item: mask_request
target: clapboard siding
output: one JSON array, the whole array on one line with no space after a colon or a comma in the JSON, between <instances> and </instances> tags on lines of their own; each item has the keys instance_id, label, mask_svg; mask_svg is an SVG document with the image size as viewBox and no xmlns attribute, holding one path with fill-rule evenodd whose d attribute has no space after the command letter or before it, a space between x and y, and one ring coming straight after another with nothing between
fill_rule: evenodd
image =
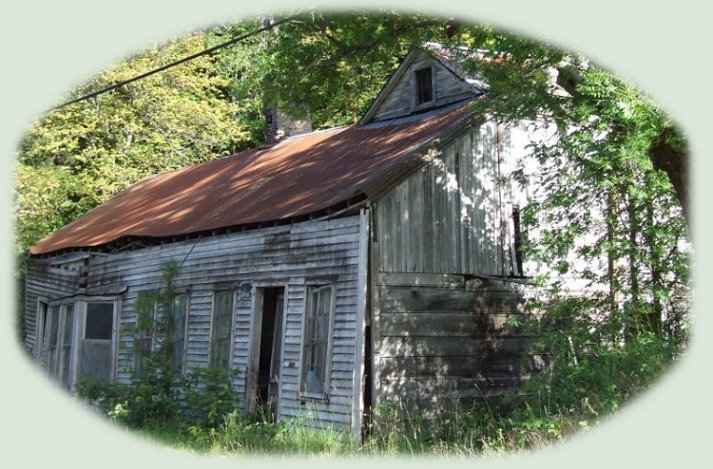
<instances>
[{"instance_id":1,"label":"clapboard siding","mask_svg":"<svg viewBox=\"0 0 713 469\"><path fill-rule=\"evenodd\" d=\"M408 273L377 273L372 286L375 294L373 352L376 380L374 387L376 402L397 402L415 408L434 401L456 403L469 399L516 391L521 383L548 366L550 356L537 348L531 339L539 316L529 308L530 291L521 286L504 280L486 279L468 279L459 275Z\"/></svg>"},{"instance_id":2,"label":"clapboard siding","mask_svg":"<svg viewBox=\"0 0 713 469\"><path fill-rule=\"evenodd\" d=\"M37 341L37 322L38 304L39 300L46 301L74 294L78 289L80 278L80 271L75 269L63 269L55 266L62 265L63 258L51 263L45 262L35 259L28 260L25 282L25 305L24 312L25 328L24 345L28 351L33 352ZM72 254L67 263L74 262L76 256Z\"/></svg>"},{"instance_id":3,"label":"clapboard siding","mask_svg":"<svg viewBox=\"0 0 713 469\"><path fill-rule=\"evenodd\" d=\"M87 263L82 272L87 291L106 291L110 289L123 289L120 314L117 381L130 384L131 369L134 365L134 340L132 330L136 322L135 302L140 292L151 292L164 287L160 268L170 259L181 264L173 285L189 292L189 305L186 362L187 368L208 365L210 358L209 347L214 290L225 288L237 289L233 323L232 368L238 373L233 383L244 409L246 404L247 374L252 346L253 292L249 298L241 297L238 288L242 283L257 286L284 286L286 303L280 408L282 417L297 417L309 413L308 421L311 426L349 427L352 416L355 347L360 216L322 221L313 221L176 242L111 254L87 254L80 259ZM300 362L306 287L325 280L335 283L334 320L330 391L327 401L306 400L298 397ZM35 260L28 272L26 305L28 332L25 342L30 349L33 345L37 296L52 297L78 293L79 271L70 273L48 265L62 265L62 259Z\"/></svg>"},{"instance_id":4,"label":"clapboard siding","mask_svg":"<svg viewBox=\"0 0 713 469\"><path fill-rule=\"evenodd\" d=\"M453 103L473 96L473 89L465 82L445 67L441 63L424 53L420 53L413 60L400 74L400 76L389 93L375 110L371 120L378 121L400 117L422 110L424 106L416 107L415 102L415 90L413 82L413 71L429 66L433 67L434 100L428 107L438 107Z\"/></svg>"},{"instance_id":5,"label":"clapboard siding","mask_svg":"<svg viewBox=\"0 0 713 469\"><path fill-rule=\"evenodd\" d=\"M376 230L380 253L378 270L385 272L444 273L499 275L510 275L513 271L511 250L512 206L509 201L509 186L498 177L504 170L497 149L497 126L492 122L486 122L477 128L468 130L445 145L432 162L410 175L376 202Z\"/></svg>"}]
</instances>

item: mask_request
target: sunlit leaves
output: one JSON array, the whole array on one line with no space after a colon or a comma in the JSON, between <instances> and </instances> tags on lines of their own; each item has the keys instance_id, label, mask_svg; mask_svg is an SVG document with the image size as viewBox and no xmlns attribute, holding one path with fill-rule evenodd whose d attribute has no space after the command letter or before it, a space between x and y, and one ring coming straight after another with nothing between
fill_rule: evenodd
<instances>
[{"instance_id":1,"label":"sunlit leaves","mask_svg":"<svg viewBox=\"0 0 713 469\"><path fill-rule=\"evenodd\" d=\"M71 105L41 117L27 133L19 148L19 175L17 191L17 209L18 249L21 253L31 244L84 213L142 177L204 161L251 146L254 142L253 135L240 118L242 111L241 102L230 97L232 78L216 70L210 57L205 56L91 99ZM73 97L131 78L159 66L202 50L205 46L204 34L197 34L134 56L99 74L73 92Z\"/></svg>"}]
</instances>

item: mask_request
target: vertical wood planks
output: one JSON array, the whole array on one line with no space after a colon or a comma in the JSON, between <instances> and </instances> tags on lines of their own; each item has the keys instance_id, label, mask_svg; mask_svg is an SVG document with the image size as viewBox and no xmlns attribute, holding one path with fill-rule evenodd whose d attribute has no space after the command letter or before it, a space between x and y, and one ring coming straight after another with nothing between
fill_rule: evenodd
<instances>
[{"instance_id":1,"label":"vertical wood planks","mask_svg":"<svg viewBox=\"0 0 713 469\"><path fill-rule=\"evenodd\" d=\"M385 272L459 273L497 275L508 275L511 270L510 253L512 240L510 219L512 215L509 182L509 152L498 153L495 124L488 120L477 129L469 130L446 144L432 162L407 177L379 200L375 209L378 222L377 239L381 247L380 265ZM503 188L498 184L503 171ZM498 157L503 159L499 166Z\"/></svg>"}]
</instances>

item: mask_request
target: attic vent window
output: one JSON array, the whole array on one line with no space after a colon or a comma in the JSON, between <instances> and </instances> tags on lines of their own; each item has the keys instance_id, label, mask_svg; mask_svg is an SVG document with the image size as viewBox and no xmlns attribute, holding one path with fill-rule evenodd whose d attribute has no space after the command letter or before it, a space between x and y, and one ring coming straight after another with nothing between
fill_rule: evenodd
<instances>
[{"instance_id":1,"label":"attic vent window","mask_svg":"<svg viewBox=\"0 0 713 469\"><path fill-rule=\"evenodd\" d=\"M429 102L433 100L433 91L432 68L428 67L415 71L416 89L416 105L420 105Z\"/></svg>"}]
</instances>

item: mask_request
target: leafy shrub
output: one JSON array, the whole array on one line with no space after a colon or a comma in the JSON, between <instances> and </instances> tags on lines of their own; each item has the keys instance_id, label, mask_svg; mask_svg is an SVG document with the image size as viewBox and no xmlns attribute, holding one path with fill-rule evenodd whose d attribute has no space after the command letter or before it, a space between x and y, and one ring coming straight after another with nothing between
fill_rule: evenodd
<instances>
[{"instance_id":1,"label":"leafy shrub","mask_svg":"<svg viewBox=\"0 0 713 469\"><path fill-rule=\"evenodd\" d=\"M193 368L188 374L181 390L185 405L182 412L183 420L191 424L204 428L216 427L222 423L227 416L234 412L238 404L238 398L232 387L232 381L234 374L222 368L214 366Z\"/></svg>"}]
</instances>

